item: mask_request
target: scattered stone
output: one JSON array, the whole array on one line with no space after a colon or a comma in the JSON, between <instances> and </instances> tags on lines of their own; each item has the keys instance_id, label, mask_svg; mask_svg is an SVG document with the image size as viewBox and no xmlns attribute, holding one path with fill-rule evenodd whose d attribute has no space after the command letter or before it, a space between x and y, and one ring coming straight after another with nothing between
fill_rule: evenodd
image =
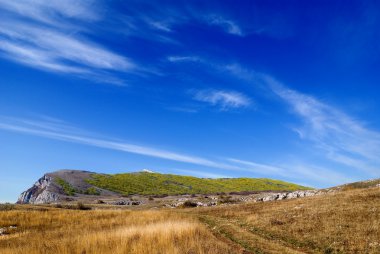
<instances>
[{"instance_id":1,"label":"scattered stone","mask_svg":"<svg viewBox=\"0 0 380 254\"><path fill-rule=\"evenodd\" d=\"M131 205L136 206L136 205L140 205L143 203L140 201L135 201L123 200L119 200L117 201L108 203L108 204L113 205L117 205L122 206L127 205L127 206Z\"/></svg>"},{"instance_id":2,"label":"scattered stone","mask_svg":"<svg viewBox=\"0 0 380 254\"><path fill-rule=\"evenodd\" d=\"M11 232L8 232L12 230L12 229L16 229L18 227L16 226L12 225L8 227L4 227L0 228L0 236L7 235Z\"/></svg>"},{"instance_id":3,"label":"scattered stone","mask_svg":"<svg viewBox=\"0 0 380 254\"><path fill-rule=\"evenodd\" d=\"M129 205L129 201L121 200L122 201L117 201L112 204L114 205Z\"/></svg>"},{"instance_id":4,"label":"scattered stone","mask_svg":"<svg viewBox=\"0 0 380 254\"><path fill-rule=\"evenodd\" d=\"M183 206L190 207L190 203L191 205L191 207L204 207L215 206L217 205L217 201L204 202L192 200L190 199L186 199L186 201L182 201L183 200L185 200L182 198L183 199L179 199L176 201L180 200L182 200L181 201L172 203L168 204L165 204L165 207L172 208L180 207Z\"/></svg>"},{"instance_id":5,"label":"scattered stone","mask_svg":"<svg viewBox=\"0 0 380 254\"><path fill-rule=\"evenodd\" d=\"M307 190L303 191L286 192L280 193L267 193L263 194L259 197L254 198L250 197L242 197L240 200L247 202L248 201L258 202L260 201L265 202L279 200L292 199L297 198L308 197L323 194L322 192L314 190Z\"/></svg>"},{"instance_id":6,"label":"scattered stone","mask_svg":"<svg viewBox=\"0 0 380 254\"><path fill-rule=\"evenodd\" d=\"M262 199L263 202L273 201L277 199L278 198L278 194L275 194L267 196Z\"/></svg>"}]
</instances>

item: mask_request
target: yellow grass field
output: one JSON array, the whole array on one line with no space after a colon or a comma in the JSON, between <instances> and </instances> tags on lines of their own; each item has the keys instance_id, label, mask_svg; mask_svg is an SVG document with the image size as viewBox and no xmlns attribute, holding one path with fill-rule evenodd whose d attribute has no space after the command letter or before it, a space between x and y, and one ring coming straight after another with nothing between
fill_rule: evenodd
<instances>
[{"instance_id":1,"label":"yellow grass field","mask_svg":"<svg viewBox=\"0 0 380 254\"><path fill-rule=\"evenodd\" d=\"M236 253L233 249L226 244L216 239L202 224L191 218L180 214L163 211L137 211L115 210L98 210L88 211L53 209L49 209L45 211L37 211L17 210L4 212L0 212L0 226L17 225L17 229L11 234L0 237L0 253L5 254L41 254L45 253L68 254L76 253L85 254L102 254L106 253L119 254L124 253L149 254L154 253L171 254L194 253Z\"/></svg>"},{"instance_id":2,"label":"yellow grass field","mask_svg":"<svg viewBox=\"0 0 380 254\"><path fill-rule=\"evenodd\" d=\"M204 222L208 224L215 234L221 235L242 246L253 253L371 253L376 254L380 253L380 187L353 190L318 196L288 200L240 205L233 207L223 207L199 210L198 214Z\"/></svg>"},{"instance_id":3,"label":"yellow grass field","mask_svg":"<svg viewBox=\"0 0 380 254\"><path fill-rule=\"evenodd\" d=\"M326 253L380 253L380 188L374 188L350 190L312 197L261 203L252 203L203 208L140 210L115 210L111 207L96 206L94 210L83 211L41 206L16 206L16 210L0 211L0 227L18 226L9 230L8 234L0 236L0 254L11 254L76 253L80 254L105 253L119 254L124 253L168 254L229 253Z\"/></svg>"}]
</instances>

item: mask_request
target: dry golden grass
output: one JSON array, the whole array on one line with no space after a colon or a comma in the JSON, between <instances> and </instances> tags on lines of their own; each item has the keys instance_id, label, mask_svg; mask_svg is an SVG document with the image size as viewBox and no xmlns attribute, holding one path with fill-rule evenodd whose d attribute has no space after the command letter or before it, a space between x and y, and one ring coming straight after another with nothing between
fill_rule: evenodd
<instances>
[{"instance_id":1,"label":"dry golden grass","mask_svg":"<svg viewBox=\"0 0 380 254\"><path fill-rule=\"evenodd\" d=\"M201 253L237 253L237 251L217 239L208 231L206 227L190 217L167 211L145 211L99 210L87 211L54 209L50 208L45 211L33 210L17 210L0 212L0 227L17 225L17 229L9 235L0 236L0 253L5 254L13 254L22 253L33 254L54 253L59 254L78 253L82 254L127 253L145 254L160 253L164 254Z\"/></svg>"},{"instance_id":2,"label":"dry golden grass","mask_svg":"<svg viewBox=\"0 0 380 254\"><path fill-rule=\"evenodd\" d=\"M216 232L236 242L252 252L265 253L295 253L299 252L310 253L380 253L380 188L373 188L369 189L353 190L338 193L293 200L249 204L200 210L198 212L203 220L211 226Z\"/></svg>"},{"instance_id":3,"label":"dry golden grass","mask_svg":"<svg viewBox=\"0 0 380 254\"><path fill-rule=\"evenodd\" d=\"M18 206L16 210L0 211L0 228L17 224L17 229L12 229L9 235L0 236L0 254L16 254L20 253L35 254L51 253L60 254L76 253L80 254L105 253L119 254L124 253L148 254L160 253L164 254L203 253L217 254L234 253L345 253L380 253L380 188L371 188L346 191L300 199L226 206L222 207L166 210L145 210L136 211L103 209L87 211L59 209L39 206ZM199 222L205 223L208 227Z\"/></svg>"}]
</instances>

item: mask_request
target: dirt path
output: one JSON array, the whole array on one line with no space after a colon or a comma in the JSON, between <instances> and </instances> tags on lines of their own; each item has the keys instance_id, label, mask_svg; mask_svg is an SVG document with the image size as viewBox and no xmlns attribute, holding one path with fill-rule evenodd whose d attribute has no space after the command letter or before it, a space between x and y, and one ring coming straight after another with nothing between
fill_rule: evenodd
<instances>
[{"instance_id":1,"label":"dirt path","mask_svg":"<svg viewBox=\"0 0 380 254\"><path fill-rule=\"evenodd\" d=\"M229 240L243 248L245 251L242 253L269 254L302 254L309 253L299 249L297 247L293 247L280 240L276 239L269 239L255 233L241 225L238 221L230 220L224 218L216 217L208 215L200 215L200 221L206 224L216 236L227 238Z\"/></svg>"}]
</instances>

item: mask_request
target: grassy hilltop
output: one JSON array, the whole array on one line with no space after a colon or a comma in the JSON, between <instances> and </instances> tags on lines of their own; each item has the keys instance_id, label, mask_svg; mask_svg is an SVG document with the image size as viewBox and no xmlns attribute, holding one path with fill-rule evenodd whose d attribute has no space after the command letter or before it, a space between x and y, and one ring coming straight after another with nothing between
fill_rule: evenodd
<instances>
[{"instance_id":1,"label":"grassy hilltop","mask_svg":"<svg viewBox=\"0 0 380 254\"><path fill-rule=\"evenodd\" d=\"M223 178L215 179L176 175L142 172L137 173L129 173L109 175L99 174L93 174L91 179L85 180L90 184L100 188L128 195L129 194L156 195L166 194L170 195L185 194L206 194L222 192L228 193L232 192L255 191L263 191L270 190L274 191L281 190L291 191L296 190L309 189L306 187L282 181L263 178Z\"/></svg>"}]
</instances>

